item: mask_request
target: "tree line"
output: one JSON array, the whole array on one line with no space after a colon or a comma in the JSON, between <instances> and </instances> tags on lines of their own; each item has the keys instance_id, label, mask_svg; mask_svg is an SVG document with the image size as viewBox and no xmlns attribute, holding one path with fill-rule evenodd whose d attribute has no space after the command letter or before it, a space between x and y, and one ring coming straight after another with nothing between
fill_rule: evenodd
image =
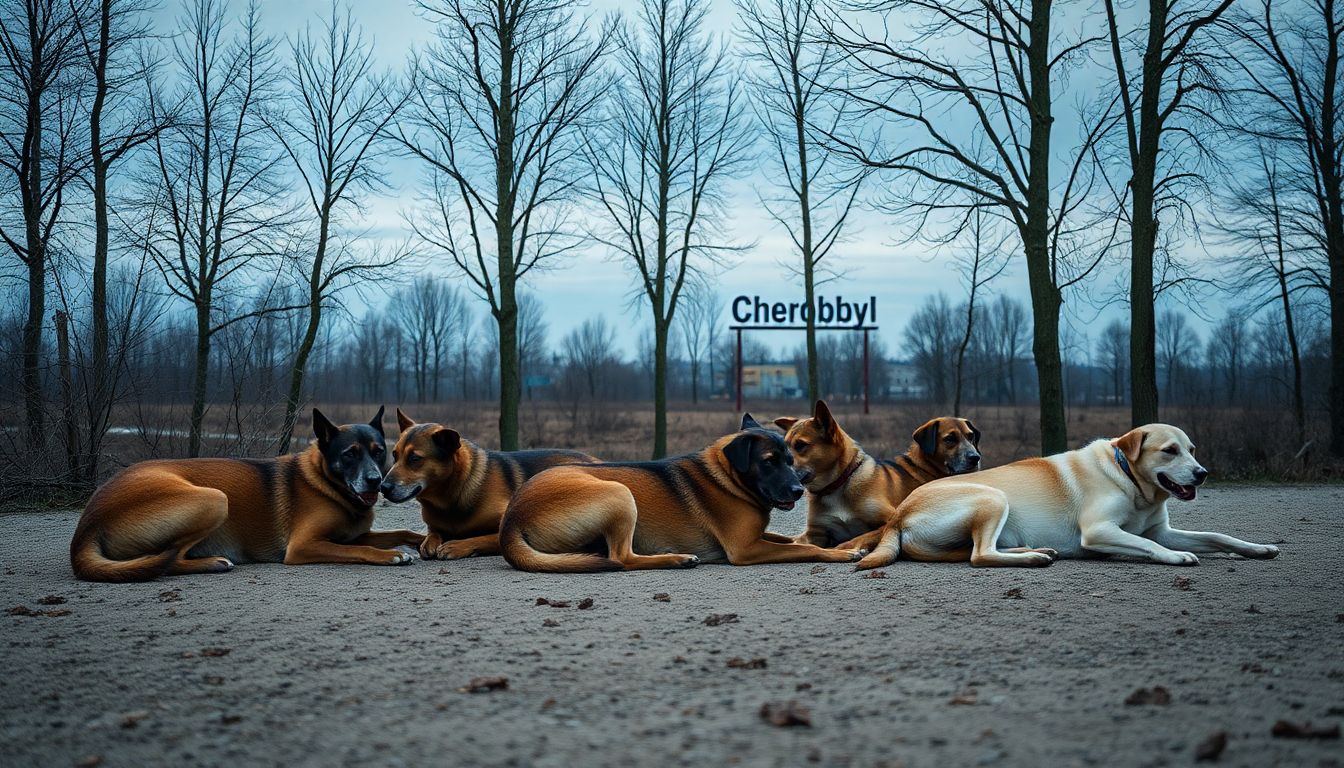
<instances>
[{"instance_id":1,"label":"tree line","mask_svg":"<svg viewBox=\"0 0 1344 768\"><path fill-rule=\"evenodd\" d=\"M955 407L985 395L971 374L993 359L1013 399L1028 348L1044 453L1066 449L1071 364L1065 304L1121 302L1128 308L1124 393L1134 424L1154 420L1179 395L1164 379L1162 307L1230 292L1284 336L1297 422L1314 402L1322 337L1328 341L1330 453L1344 456L1344 154L1340 150L1340 47L1344 13L1333 0L1213 0L1128 7L1104 0L1097 14L1037 0L736 0L734 30L714 30L709 0L643 0L609 18L590 17L572 0L415 0L434 38L409 52L404 71L384 70L352 14L337 4L302 29L270 34L257 4L182 0L172 30L155 29L148 0L0 0L0 237L10 255L1 274L16 331L4 348L17 361L16 426L5 439L39 454L60 443L67 477L89 485L103 472L103 446L115 408L152 406L145 393L189 392L187 453L203 453L208 411L271 376L282 394L273 451L289 450L302 406L315 394L314 360L349 353L355 371L386 371L417 397L490 390L499 400L499 445L516 449L529 369L542 365L540 308L524 297L531 275L597 249L628 270L648 336L637 358L647 360L655 414L652 455L666 453L669 386L683 380L696 400L723 342L701 321L715 273L750 247L731 227L728 185L750 171L765 174L758 201L794 246L781 260L812 302L818 285L844 271L834 263L860 203L885 214L896 233L946 256L964 275L966 302L921 310L928 350L929 387ZM402 241L372 231L367 207L397 191L386 176L391 157L413 162L421 173ZM601 327L584 326L561 344L575 390L597 394ZM829 391L825 354L845 355L845 340L826 341L810 318L799 358L809 399ZM385 301L370 286L397 282L397 302L436 309L392 322L366 310ZM1019 256L1030 288L1030 307L1013 309L994 290ZM452 273L452 282L404 279L425 268ZM1120 266L1123 277L1108 289L1098 277ZM367 392L388 383L362 374Z\"/></svg>"}]
</instances>

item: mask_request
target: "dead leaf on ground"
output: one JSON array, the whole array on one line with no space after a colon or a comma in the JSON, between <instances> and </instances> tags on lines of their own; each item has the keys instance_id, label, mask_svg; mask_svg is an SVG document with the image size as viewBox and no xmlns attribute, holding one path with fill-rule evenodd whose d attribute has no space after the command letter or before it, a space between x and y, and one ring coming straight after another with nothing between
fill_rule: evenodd
<instances>
[{"instance_id":1,"label":"dead leaf on ground","mask_svg":"<svg viewBox=\"0 0 1344 768\"><path fill-rule=\"evenodd\" d=\"M542 597L536 598L535 606L548 606L556 608L566 608L570 605L569 601L559 600L552 600Z\"/></svg>"},{"instance_id":2,"label":"dead leaf on ground","mask_svg":"<svg viewBox=\"0 0 1344 768\"><path fill-rule=\"evenodd\" d=\"M818 574L824 572L827 568L823 565L814 565L810 570L810 574Z\"/></svg>"},{"instance_id":3,"label":"dead leaf on ground","mask_svg":"<svg viewBox=\"0 0 1344 768\"><path fill-rule=\"evenodd\" d=\"M1226 747L1228 736L1225 731L1218 731L1211 734L1195 748L1195 759L1200 762L1217 761Z\"/></svg>"},{"instance_id":4,"label":"dead leaf on ground","mask_svg":"<svg viewBox=\"0 0 1344 768\"><path fill-rule=\"evenodd\" d=\"M664 602L670 602L671 599L669 593L657 593L653 595L653 601Z\"/></svg>"},{"instance_id":5,"label":"dead leaf on ground","mask_svg":"<svg viewBox=\"0 0 1344 768\"><path fill-rule=\"evenodd\" d=\"M38 600L38 603L44 605L58 605L66 603L67 601L65 597L57 595L48 595Z\"/></svg>"},{"instance_id":6,"label":"dead leaf on ground","mask_svg":"<svg viewBox=\"0 0 1344 768\"><path fill-rule=\"evenodd\" d=\"M1015 599L1020 600L1025 599L1024 593L1020 587L1015 587L1005 591L1002 595L1002 599Z\"/></svg>"},{"instance_id":7,"label":"dead leaf on ground","mask_svg":"<svg viewBox=\"0 0 1344 768\"><path fill-rule=\"evenodd\" d=\"M870 579L884 579L888 578L887 572L879 569L866 572L861 578Z\"/></svg>"},{"instance_id":8,"label":"dead leaf on ground","mask_svg":"<svg viewBox=\"0 0 1344 768\"><path fill-rule=\"evenodd\" d=\"M1147 705L1169 705L1171 700L1169 691L1164 686L1155 686L1151 689L1143 688L1137 689L1124 700L1124 704L1128 706Z\"/></svg>"},{"instance_id":9,"label":"dead leaf on ground","mask_svg":"<svg viewBox=\"0 0 1344 768\"><path fill-rule=\"evenodd\" d=\"M459 692L474 693L479 693L503 690L507 690L508 686L508 678L500 676L486 676L473 678L466 686L459 688Z\"/></svg>"},{"instance_id":10,"label":"dead leaf on ground","mask_svg":"<svg viewBox=\"0 0 1344 768\"><path fill-rule=\"evenodd\" d=\"M976 705L978 702L977 692L973 690L967 690L952 697L948 703L951 705Z\"/></svg>"},{"instance_id":11,"label":"dead leaf on ground","mask_svg":"<svg viewBox=\"0 0 1344 768\"><path fill-rule=\"evenodd\" d=\"M1318 726L1308 722L1296 722L1284 720L1278 720L1271 729L1272 736L1279 738L1310 739L1340 739L1340 727L1337 723L1330 726Z\"/></svg>"},{"instance_id":12,"label":"dead leaf on ground","mask_svg":"<svg viewBox=\"0 0 1344 768\"><path fill-rule=\"evenodd\" d=\"M718 626L724 624L735 623L739 623L738 615L734 613L728 613L726 614L712 614L706 617L702 623L708 626Z\"/></svg>"},{"instance_id":13,"label":"dead leaf on ground","mask_svg":"<svg viewBox=\"0 0 1344 768\"><path fill-rule=\"evenodd\" d=\"M811 714L808 708L799 704L796 700L790 700L786 702L768 702L762 705L760 712L760 717L770 724L777 727L811 726Z\"/></svg>"},{"instance_id":14,"label":"dead leaf on ground","mask_svg":"<svg viewBox=\"0 0 1344 768\"><path fill-rule=\"evenodd\" d=\"M160 602L176 602L181 600L181 594L179 589L173 588L175 589L166 590L159 593L158 598Z\"/></svg>"},{"instance_id":15,"label":"dead leaf on ground","mask_svg":"<svg viewBox=\"0 0 1344 768\"><path fill-rule=\"evenodd\" d=\"M146 710L136 710L123 715L120 724L121 728L126 729L131 729L136 727L140 721L148 717L150 713Z\"/></svg>"},{"instance_id":16,"label":"dead leaf on ground","mask_svg":"<svg viewBox=\"0 0 1344 768\"><path fill-rule=\"evenodd\" d=\"M595 603L594 599L590 597L582 599L578 604L577 607L580 610L585 610L589 609L593 607Z\"/></svg>"},{"instance_id":17,"label":"dead leaf on ground","mask_svg":"<svg viewBox=\"0 0 1344 768\"><path fill-rule=\"evenodd\" d=\"M1171 586L1174 589L1182 591L1190 591L1192 584L1192 579L1186 577L1178 576L1174 578Z\"/></svg>"},{"instance_id":18,"label":"dead leaf on ground","mask_svg":"<svg viewBox=\"0 0 1344 768\"><path fill-rule=\"evenodd\" d=\"M725 665L729 668L744 669L765 669L768 665L767 659L763 658L754 658L749 660L737 657L728 660Z\"/></svg>"},{"instance_id":19,"label":"dead leaf on ground","mask_svg":"<svg viewBox=\"0 0 1344 768\"><path fill-rule=\"evenodd\" d=\"M555 627L559 626L559 622L555 620L550 618L543 619L543 627Z\"/></svg>"},{"instance_id":20,"label":"dead leaf on ground","mask_svg":"<svg viewBox=\"0 0 1344 768\"><path fill-rule=\"evenodd\" d=\"M58 609L36 610L23 605L18 605L7 610L7 615L34 617L42 616L49 617L57 617L69 615L72 612L68 609Z\"/></svg>"},{"instance_id":21,"label":"dead leaf on ground","mask_svg":"<svg viewBox=\"0 0 1344 768\"><path fill-rule=\"evenodd\" d=\"M1257 608L1253 603L1245 611L1246 613L1251 614L1262 614L1263 612Z\"/></svg>"},{"instance_id":22,"label":"dead leaf on ground","mask_svg":"<svg viewBox=\"0 0 1344 768\"><path fill-rule=\"evenodd\" d=\"M225 647L208 647L202 649L200 653L201 657L221 657L229 655L233 649Z\"/></svg>"}]
</instances>

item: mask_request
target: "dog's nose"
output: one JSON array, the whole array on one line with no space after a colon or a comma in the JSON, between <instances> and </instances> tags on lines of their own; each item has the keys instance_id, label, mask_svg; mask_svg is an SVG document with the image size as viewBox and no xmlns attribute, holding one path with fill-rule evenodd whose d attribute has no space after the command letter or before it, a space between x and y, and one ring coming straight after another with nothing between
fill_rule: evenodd
<instances>
[{"instance_id":1,"label":"dog's nose","mask_svg":"<svg viewBox=\"0 0 1344 768\"><path fill-rule=\"evenodd\" d=\"M379 487L381 492L385 495L389 494L393 491L393 486L390 482L384 481Z\"/></svg>"},{"instance_id":2,"label":"dog's nose","mask_svg":"<svg viewBox=\"0 0 1344 768\"><path fill-rule=\"evenodd\" d=\"M1194 484L1199 485L1203 484L1209 473L1207 470L1202 467L1198 467L1193 472Z\"/></svg>"},{"instance_id":3,"label":"dog's nose","mask_svg":"<svg viewBox=\"0 0 1344 768\"><path fill-rule=\"evenodd\" d=\"M804 488L800 485L794 485L790 490L791 495L793 500L796 501L802 497L804 493Z\"/></svg>"},{"instance_id":4,"label":"dog's nose","mask_svg":"<svg viewBox=\"0 0 1344 768\"><path fill-rule=\"evenodd\" d=\"M978 466L981 461L981 455L977 453L973 453L968 455L968 461L971 466Z\"/></svg>"}]
</instances>

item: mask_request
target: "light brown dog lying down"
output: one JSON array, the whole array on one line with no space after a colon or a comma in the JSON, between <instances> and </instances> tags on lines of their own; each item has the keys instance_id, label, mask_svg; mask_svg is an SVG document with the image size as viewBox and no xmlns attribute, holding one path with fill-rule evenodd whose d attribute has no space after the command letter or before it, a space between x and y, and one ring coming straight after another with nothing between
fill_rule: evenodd
<instances>
[{"instance_id":1,"label":"light brown dog lying down","mask_svg":"<svg viewBox=\"0 0 1344 768\"><path fill-rule=\"evenodd\" d=\"M1032 458L965 476L936 480L913 491L884 530L877 548L857 565L860 570L892 564L901 552L910 559L928 561L969 561L976 566L1046 566L1057 557L1127 555L1169 565L1197 565L1197 553L1230 552L1249 558L1268 559L1278 555L1276 546L1251 543L1219 533L1178 530L1169 526L1167 499L1193 500L1209 472L1193 457L1194 446L1182 430L1165 424L1151 424L1132 430L1119 438L1097 440L1081 449L1044 458Z\"/></svg>"},{"instance_id":2,"label":"light brown dog lying down","mask_svg":"<svg viewBox=\"0 0 1344 768\"><path fill-rule=\"evenodd\" d=\"M892 460L880 460L868 455L840 426L824 401L816 400L812 418L777 417L774 424L786 430L785 440L794 454L798 468L812 471L813 479L807 483L808 513L806 531L792 540L830 547L873 550L881 531L900 505L916 487L939 478L975 471L980 465L981 457L978 448L981 433L969 420L952 417L935 418L920 426L912 435L913 442L906 452Z\"/></svg>"},{"instance_id":3,"label":"light brown dog lying down","mask_svg":"<svg viewBox=\"0 0 1344 768\"><path fill-rule=\"evenodd\" d=\"M791 509L803 495L802 478L793 469L793 459L780 434L764 429L748 415L744 415L740 431L722 438L699 453L656 461L563 466L545 470L523 484L505 511L499 535L503 557L516 568L529 571L575 572L696 566L699 562L727 562L737 565L795 562L853 562L864 553L859 550L830 549L771 538L765 533L771 508Z\"/></svg>"}]
</instances>

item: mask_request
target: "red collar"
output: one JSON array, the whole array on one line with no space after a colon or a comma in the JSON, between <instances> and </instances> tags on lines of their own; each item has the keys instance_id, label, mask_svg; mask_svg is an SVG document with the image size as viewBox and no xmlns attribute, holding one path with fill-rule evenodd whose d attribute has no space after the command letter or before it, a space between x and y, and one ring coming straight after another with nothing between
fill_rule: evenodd
<instances>
[{"instance_id":1,"label":"red collar","mask_svg":"<svg viewBox=\"0 0 1344 768\"><path fill-rule=\"evenodd\" d=\"M847 468L833 481L821 490L814 492L814 496L823 497L832 494L843 487L862 463L863 455L860 451Z\"/></svg>"}]
</instances>

